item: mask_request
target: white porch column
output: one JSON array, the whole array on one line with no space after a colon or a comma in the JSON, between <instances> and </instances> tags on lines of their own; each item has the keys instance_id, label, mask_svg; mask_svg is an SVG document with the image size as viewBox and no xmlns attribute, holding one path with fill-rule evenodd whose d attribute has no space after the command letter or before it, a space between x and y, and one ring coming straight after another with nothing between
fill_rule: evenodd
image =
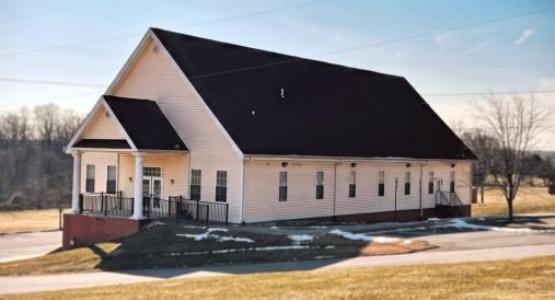
<instances>
[{"instance_id":1,"label":"white porch column","mask_svg":"<svg viewBox=\"0 0 555 300\"><path fill-rule=\"evenodd\" d=\"M73 161L72 194L72 198L71 213L78 214L80 210L79 204L79 200L81 188L80 186L81 180L81 151L72 151Z\"/></svg>"},{"instance_id":2,"label":"white porch column","mask_svg":"<svg viewBox=\"0 0 555 300\"><path fill-rule=\"evenodd\" d=\"M142 184L143 178L143 170L144 154L142 153L138 152L133 154L135 158L134 195L134 209L132 219L144 219L143 212L143 192L142 188L143 188Z\"/></svg>"}]
</instances>

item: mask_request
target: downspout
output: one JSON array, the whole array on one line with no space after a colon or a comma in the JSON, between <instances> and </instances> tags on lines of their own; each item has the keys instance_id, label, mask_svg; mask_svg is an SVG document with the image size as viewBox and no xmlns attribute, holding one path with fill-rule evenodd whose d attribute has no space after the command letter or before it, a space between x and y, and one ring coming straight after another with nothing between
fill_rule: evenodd
<instances>
[{"instance_id":1,"label":"downspout","mask_svg":"<svg viewBox=\"0 0 555 300\"><path fill-rule=\"evenodd\" d=\"M423 190L422 191L423 179L423 169L424 163L420 164L420 169L419 188L419 216L421 221L423 218L423 213L422 198L423 194L422 196Z\"/></svg>"},{"instance_id":2,"label":"downspout","mask_svg":"<svg viewBox=\"0 0 555 300\"><path fill-rule=\"evenodd\" d=\"M244 217L244 208L245 190L245 179L246 167L245 169L246 164L246 160L244 159L242 159L243 168L242 169L242 184L241 206L241 214L240 221L241 219L241 224L245 224Z\"/></svg>"},{"instance_id":3,"label":"downspout","mask_svg":"<svg viewBox=\"0 0 555 300\"><path fill-rule=\"evenodd\" d=\"M333 200L333 213L332 213L334 223L336 220L336 196L337 178L337 165L340 163L334 163L334 181Z\"/></svg>"}]
</instances>

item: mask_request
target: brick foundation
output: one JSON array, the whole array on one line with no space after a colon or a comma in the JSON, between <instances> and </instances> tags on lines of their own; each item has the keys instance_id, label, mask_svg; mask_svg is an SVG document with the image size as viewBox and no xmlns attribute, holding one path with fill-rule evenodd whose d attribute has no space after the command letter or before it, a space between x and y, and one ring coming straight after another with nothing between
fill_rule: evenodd
<instances>
[{"instance_id":1,"label":"brick foundation","mask_svg":"<svg viewBox=\"0 0 555 300\"><path fill-rule=\"evenodd\" d=\"M91 216L75 214L64 214L63 243L62 247L66 249L73 247L86 245L111 240L138 232L142 223L138 220L114 218L97 216Z\"/></svg>"}]
</instances>

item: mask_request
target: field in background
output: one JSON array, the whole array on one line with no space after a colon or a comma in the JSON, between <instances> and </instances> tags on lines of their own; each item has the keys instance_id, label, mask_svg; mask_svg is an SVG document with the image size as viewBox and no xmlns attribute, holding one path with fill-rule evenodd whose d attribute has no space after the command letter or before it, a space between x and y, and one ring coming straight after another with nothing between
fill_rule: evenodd
<instances>
[{"instance_id":1,"label":"field in background","mask_svg":"<svg viewBox=\"0 0 555 300\"><path fill-rule=\"evenodd\" d=\"M33 210L11 211L0 211L0 233L28 232L33 231L57 230L59 227L59 214L58 209L46 209L44 210Z\"/></svg>"},{"instance_id":2,"label":"field in background","mask_svg":"<svg viewBox=\"0 0 555 300\"><path fill-rule=\"evenodd\" d=\"M528 213L555 212L555 195L549 195L546 187L522 187L518 192L517 196L513 203L514 207L514 213L519 214ZM486 189L485 194L485 204L474 204L472 207L472 216L504 215L508 213L507 203L501 191L497 189ZM480 201L480 195L478 195L478 201Z\"/></svg>"},{"instance_id":3,"label":"field in background","mask_svg":"<svg viewBox=\"0 0 555 300\"><path fill-rule=\"evenodd\" d=\"M359 268L271 273L203 278L181 280L177 279L135 284L58 291L8 296L4 299L133 299L138 297L146 299L333 299L382 299L386 300L415 299L555 299L555 283L551 275L555 274L555 256L528 259L488 262L433 265L420 265L399 267Z\"/></svg>"}]
</instances>

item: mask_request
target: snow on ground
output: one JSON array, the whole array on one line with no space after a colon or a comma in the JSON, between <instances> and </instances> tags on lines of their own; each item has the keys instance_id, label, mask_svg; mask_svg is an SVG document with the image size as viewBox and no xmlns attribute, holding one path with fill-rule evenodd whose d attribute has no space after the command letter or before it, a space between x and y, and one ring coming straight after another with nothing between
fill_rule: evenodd
<instances>
[{"instance_id":1,"label":"snow on ground","mask_svg":"<svg viewBox=\"0 0 555 300\"><path fill-rule=\"evenodd\" d=\"M459 219L451 219L447 223L439 225L434 226L431 228L449 227L458 229L463 230L479 230L494 231L503 232L524 233L555 233L555 229L541 229L521 228L499 227L495 226L483 225L467 223L465 220Z\"/></svg>"},{"instance_id":2,"label":"snow on ground","mask_svg":"<svg viewBox=\"0 0 555 300\"><path fill-rule=\"evenodd\" d=\"M425 221L430 222L440 221L441 219L434 217L430 217L432 218L429 218Z\"/></svg>"},{"instance_id":3,"label":"snow on ground","mask_svg":"<svg viewBox=\"0 0 555 300\"><path fill-rule=\"evenodd\" d=\"M295 244L299 244L303 242L309 242L313 241L314 237L314 236L306 234L299 234L295 235L289 235L288 238L292 240Z\"/></svg>"},{"instance_id":4,"label":"snow on ground","mask_svg":"<svg viewBox=\"0 0 555 300\"><path fill-rule=\"evenodd\" d=\"M213 235L212 235L213 238L217 238L215 239L219 242L225 242L229 241L240 242L252 243L256 242L252 239L244 237L223 236Z\"/></svg>"},{"instance_id":5,"label":"snow on ground","mask_svg":"<svg viewBox=\"0 0 555 300\"><path fill-rule=\"evenodd\" d=\"M176 236L181 237L191 238L195 240L195 241L199 241L204 240L210 238L214 239L218 242L225 242L229 241L238 242L252 243L256 242L252 239L244 237L224 236L217 235L211 233L216 232L226 232L229 230L225 228L209 228L206 232L198 234L176 234Z\"/></svg>"},{"instance_id":6,"label":"snow on ground","mask_svg":"<svg viewBox=\"0 0 555 300\"><path fill-rule=\"evenodd\" d=\"M398 238L394 238L378 236L370 236L365 234L359 233L353 233L345 231L339 229L335 229L329 232L331 234L338 235L346 239L353 240L359 240L380 243L389 243L398 242L399 240Z\"/></svg>"},{"instance_id":7,"label":"snow on ground","mask_svg":"<svg viewBox=\"0 0 555 300\"><path fill-rule=\"evenodd\" d=\"M275 230L280 228L276 226L271 226L270 229Z\"/></svg>"}]
</instances>

